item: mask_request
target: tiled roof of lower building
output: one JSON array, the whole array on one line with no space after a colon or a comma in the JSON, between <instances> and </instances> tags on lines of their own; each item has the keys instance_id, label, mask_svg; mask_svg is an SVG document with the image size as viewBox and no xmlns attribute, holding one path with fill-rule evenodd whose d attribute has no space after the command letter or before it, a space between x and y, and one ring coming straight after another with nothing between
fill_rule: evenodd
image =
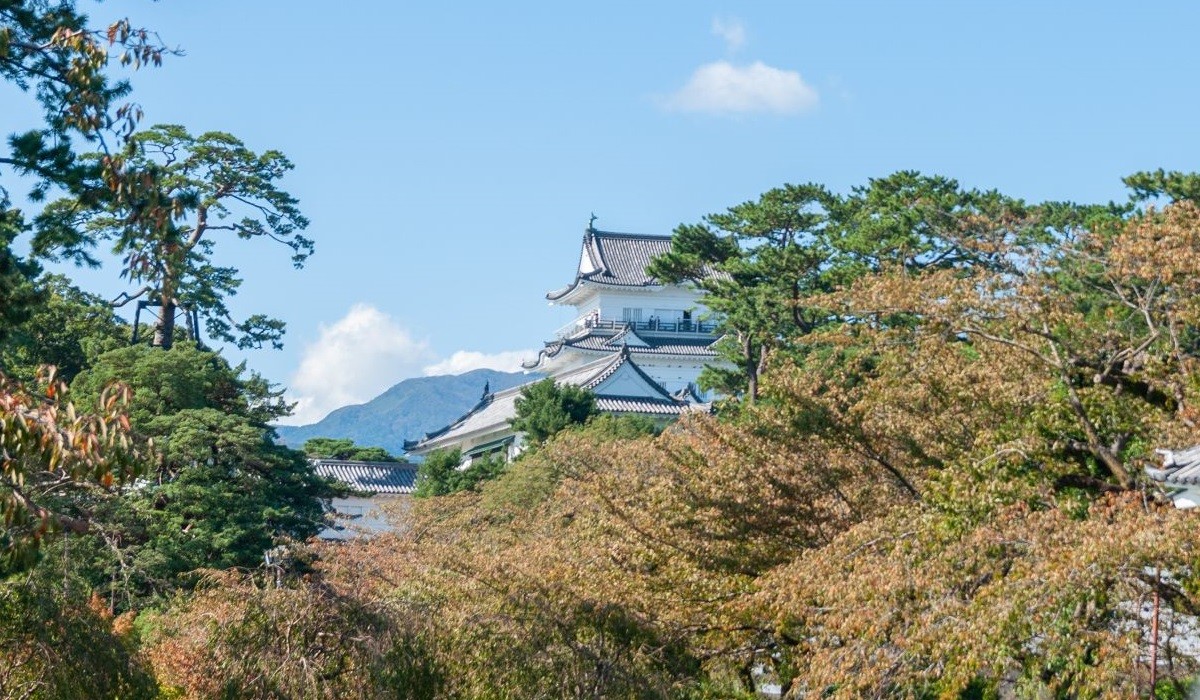
<instances>
[{"instance_id":1,"label":"tiled roof of lower building","mask_svg":"<svg viewBox=\"0 0 1200 700\"><path fill-rule=\"evenodd\" d=\"M374 494L411 494L415 489L417 466L406 462L370 462L345 460L317 459L313 462L315 472L320 476L340 481L356 491Z\"/></svg>"},{"instance_id":2,"label":"tiled roof of lower building","mask_svg":"<svg viewBox=\"0 0 1200 700\"><path fill-rule=\"evenodd\" d=\"M423 439L405 442L405 450L420 452L433 447L453 444L460 438L507 427L509 419L515 416L515 401L525 387L534 382L530 382L498 392L485 394L475 406L456 421L441 429L427 433ZM581 384L607 365L610 360L604 359L584 365L570 372L557 376L556 381L574 384Z\"/></svg>"},{"instance_id":3,"label":"tiled roof of lower building","mask_svg":"<svg viewBox=\"0 0 1200 700\"><path fill-rule=\"evenodd\" d=\"M687 411L708 408L707 404L699 405L691 403L692 393L678 397L672 395L642 371L630 357L632 348L623 347L620 351L555 376L555 381L561 384L570 384L597 391L597 406L601 411L623 413L642 413L658 415L678 415ZM487 435L508 429L508 421L516 415L515 402L526 384L485 396L473 409L457 421L440 430L429 433L420 441L406 442L406 450L421 452L452 445L469 436ZM619 371L630 380L621 384L623 395L631 386L644 392L642 396L611 395L604 392L605 382L615 377Z\"/></svg>"}]
</instances>

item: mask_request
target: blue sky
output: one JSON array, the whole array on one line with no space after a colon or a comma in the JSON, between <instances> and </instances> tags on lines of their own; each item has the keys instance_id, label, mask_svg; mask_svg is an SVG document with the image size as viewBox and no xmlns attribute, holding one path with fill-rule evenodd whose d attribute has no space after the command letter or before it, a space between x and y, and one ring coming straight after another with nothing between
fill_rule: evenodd
<instances>
[{"instance_id":1,"label":"blue sky","mask_svg":"<svg viewBox=\"0 0 1200 700\"><path fill-rule=\"evenodd\" d=\"M899 169L916 169L1033 200L1101 201L1125 197L1119 177L1142 168L1196 169L1200 156L1196 133L1199 6L1185 2L1145 4L1141 11L1120 3L774 2L437 3L120 0L85 6L98 24L126 15L187 54L131 76L148 124L176 122L192 129L231 131L256 149L279 148L297 164L284 186L300 199L318 249L303 271L292 270L285 250L235 240L219 246L219 260L240 266L247 279L234 308L281 317L289 324L286 349L244 354L251 366L289 387L301 403L298 422L311 422L338 405L368 400L404 377L489 365L511 367L514 357L538 346L567 319L565 310L548 308L542 294L569 281L590 212L606 230L664 233L787 182L819 181L840 192ZM123 289L113 268L78 276L89 290L112 297ZM0 127L6 134L29 125L27 111L0 110Z\"/></svg>"}]
</instances>

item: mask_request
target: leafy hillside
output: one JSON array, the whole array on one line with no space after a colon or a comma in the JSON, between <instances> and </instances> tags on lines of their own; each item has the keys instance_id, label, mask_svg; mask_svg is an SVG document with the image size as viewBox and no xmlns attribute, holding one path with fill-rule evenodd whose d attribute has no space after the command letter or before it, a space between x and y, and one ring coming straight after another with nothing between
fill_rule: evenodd
<instances>
[{"instance_id":1,"label":"leafy hillside","mask_svg":"<svg viewBox=\"0 0 1200 700\"><path fill-rule=\"evenodd\" d=\"M367 403L339 408L317 423L301 426L281 426L277 428L282 444L298 448L311 437L349 438L362 446L380 446L397 455L402 454L404 440L418 438L427 432L441 428L467 411L479 400L485 383L496 391L537 379L539 375L480 369L462 374L414 378L402 381Z\"/></svg>"}]
</instances>

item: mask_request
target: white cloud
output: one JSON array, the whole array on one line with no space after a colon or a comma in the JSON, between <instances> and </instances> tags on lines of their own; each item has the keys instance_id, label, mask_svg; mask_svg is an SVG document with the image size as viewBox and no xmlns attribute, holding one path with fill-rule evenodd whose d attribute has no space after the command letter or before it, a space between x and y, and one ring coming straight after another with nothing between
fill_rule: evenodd
<instances>
[{"instance_id":1,"label":"white cloud","mask_svg":"<svg viewBox=\"0 0 1200 700\"><path fill-rule=\"evenodd\" d=\"M818 95L815 89L805 83L798 72L774 68L759 61L747 66L736 66L726 61L719 61L698 67L684 87L664 100L666 108L680 111L722 114L738 114L762 112L781 114L796 114L812 109L818 103Z\"/></svg>"},{"instance_id":2,"label":"white cloud","mask_svg":"<svg viewBox=\"0 0 1200 700\"><path fill-rule=\"evenodd\" d=\"M712 33L722 38L726 44L728 51L736 51L745 43L746 35L745 27L739 20L732 18L725 18L715 17L712 23Z\"/></svg>"},{"instance_id":3,"label":"white cloud","mask_svg":"<svg viewBox=\"0 0 1200 700\"><path fill-rule=\"evenodd\" d=\"M522 361L536 357L537 351L533 350L504 351L499 353L489 354L473 351L467 351L459 350L449 357L434 364L426 366L423 371L426 376L441 375L457 375L476 369L484 368L508 372L520 371Z\"/></svg>"},{"instance_id":4,"label":"white cloud","mask_svg":"<svg viewBox=\"0 0 1200 700\"><path fill-rule=\"evenodd\" d=\"M319 339L306 348L299 367L291 378L288 394L289 399L297 402L294 415L279 422L288 424L308 424L319 420L335 408L369 400L401 379L417 375L421 369L436 358L427 341L415 339L391 317L366 304L355 304L344 317L330 326L321 326Z\"/></svg>"}]
</instances>

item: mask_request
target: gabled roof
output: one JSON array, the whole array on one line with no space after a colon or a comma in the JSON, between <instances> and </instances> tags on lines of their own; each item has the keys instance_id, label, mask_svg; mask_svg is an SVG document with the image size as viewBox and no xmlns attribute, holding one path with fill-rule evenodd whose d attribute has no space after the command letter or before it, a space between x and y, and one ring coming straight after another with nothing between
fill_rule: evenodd
<instances>
[{"instance_id":1,"label":"gabled roof","mask_svg":"<svg viewBox=\"0 0 1200 700\"><path fill-rule=\"evenodd\" d=\"M604 341L604 345L616 349L622 346L633 347L650 347L651 343L642 338L631 325L626 325L624 328Z\"/></svg>"},{"instance_id":2,"label":"gabled roof","mask_svg":"<svg viewBox=\"0 0 1200 700\"><path fill-rule=\"evenodd\" d=\"M555 382L579 386L594 392L597 397L597 408L605 412L623 412L662 415L678 415L698 408L697 404L672 395L636 365L631 356L631 349L626 346L620 351L595 361L554 376ZM509 420L516 415L515 401L528 383L486 396L469 412L447 427L427 434L424 439L405 443L405 450L423 452L457 444L468 437L500 433L509 429Z\"/></svg>"},{"instance_id":3,"label":"gabled roof","mask_svg":"<svg viewBox=\"0 0 1200 700\"><path fill-rule=\"evenodd\" d=\"M554 301L564 297L584 282L623 287L636 287L657 286L659 282L646 273L646 269L654 258L670 251L672 236L607 232L588 228L585 232L577 274L573 282L565 287L548 293L547 299Z\"/></svg>"},{"instance_id":4,"label":"gabled roof","mask_svg":"<svg viewBox=\"0 0 1200 700\"><path fill-rule=\"evenodd\" d=\"M415 489L417 466L404 462L374 462L324 459L311 460L316 473L320 476L340 481L356 491L374 494L411 494Z\"/></svg>"},{"instance_id":5,"label":"gabled roof","mask_svg":"<svg viewBox=\"0 0 1200 700\"><path fill-rule=\"evenodd\" d=\"M515 414L515 400L526 383L497 393L485 395L483 399L459 419L438 430L427 433L424 438L411 441L405 440L404 450L420 452L452 444L471 435L486 433L507 425L507 420Z\"/></svg>"},{"instance_id":6,"label":"gabled roof","mask_svg":"<svg viewBox=\"0 0 1200 700\"><path fill-rule=\"evenodd\" d=\"M611 363L580 386L595 393L597 397L608 396L623 397L664 402L672 404L676 403L674 397L632 361L629 346L624 346Z\"/></svg>"}]
</instances>

